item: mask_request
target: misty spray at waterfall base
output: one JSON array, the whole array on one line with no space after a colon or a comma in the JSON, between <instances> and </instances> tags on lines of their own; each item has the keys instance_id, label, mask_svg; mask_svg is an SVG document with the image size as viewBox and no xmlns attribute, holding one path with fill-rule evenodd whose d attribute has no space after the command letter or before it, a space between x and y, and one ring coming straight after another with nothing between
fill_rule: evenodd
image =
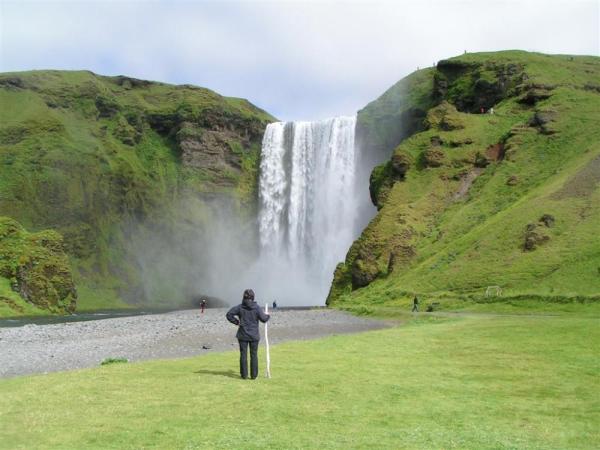
<instances>
[{"instance_id":1,"label":"misty spray at waterfall base","mask_svg":"<svg viewBox=\"0 0 600 450\"><path fill-rule=\"evenodd\" d=\"M219 198L209 202L192 199L182 202L178 216L185 217L177 232L159 233L154 230L133 240L134 253L143 278L144 293L147 298L156 299L178 296L190 299L206 296L222 299L225 304L239 303L243 289L253 288L260 303L276 301L283 306L324 305L329 290L336 265L344 260L349 247L376 211L369 200L368 177L371 168L361 167L358 149L355 145L356 116L348 116L313 122L277 122L267 126L263 140L260 165L258 217L242 217L230 200Z\"/></svg>"}]
</instances>

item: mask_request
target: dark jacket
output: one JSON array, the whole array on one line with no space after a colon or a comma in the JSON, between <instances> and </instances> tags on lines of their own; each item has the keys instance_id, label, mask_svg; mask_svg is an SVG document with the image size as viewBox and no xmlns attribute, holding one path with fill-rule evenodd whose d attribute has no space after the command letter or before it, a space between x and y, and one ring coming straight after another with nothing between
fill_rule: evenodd
<instances>
[{"instance_id":1,"label":"dark jacket","mask_svg":"<svg viewBox=\"0 0 600 450\"><path fill-rule=\"evenodd\" d=\"M270 316L262 311L259 305L255 302L245 298L241 304L233 307L227 312L226 317L228 321L236 325L240 325L236 336L238 340L247 341L259 341L260 339L258 321L265 322L269 320Z\"/></svg>"}]
</instances>

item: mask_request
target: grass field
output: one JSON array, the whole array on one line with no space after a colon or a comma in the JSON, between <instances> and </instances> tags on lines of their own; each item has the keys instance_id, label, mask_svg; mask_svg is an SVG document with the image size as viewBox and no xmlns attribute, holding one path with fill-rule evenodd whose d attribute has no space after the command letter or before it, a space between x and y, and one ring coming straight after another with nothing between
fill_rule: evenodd
<instances>
[{"instance_id":1,"label":"grass field","mask_svg":"<svg viewBox=\"0 0 600 450\"><path fill-rule=\"evenodd\" d=\"M180 360L111 365L95 369L0 380L0 448L162 448L439 448L499 449L504 448L555 449L599 448L600 444L600 362L598 351L600 340L599 314L584 308L580 312L532 315L461 314L454 317L420 314L418 318L407 318L401 326L379 331L284 344L272 348L272 380L243 381L237 377L237 351Z\"/></svg>"}]
</instances>

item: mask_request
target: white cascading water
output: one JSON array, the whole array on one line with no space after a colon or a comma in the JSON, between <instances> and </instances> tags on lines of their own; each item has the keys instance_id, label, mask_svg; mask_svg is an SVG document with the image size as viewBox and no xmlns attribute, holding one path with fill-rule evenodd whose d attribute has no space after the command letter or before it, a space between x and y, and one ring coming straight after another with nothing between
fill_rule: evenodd
<instances>
[{"instance_id":1,"label":"white cascading water","mask_svg":"<svg viewBox=\"0 0 600 450\"><path fill-rule=\"evenodd\" d=\"M366 199L357 194L357 157L354 143L356 116L347 116L312 122L279 122L268 125L263 138L260 172L259 191L260 204L259 225L261 252L259 260L261 296L287 304L303 305L324 304L333 276L336 264L344 260L347 251L358 234L356 215L359 210L358 203ZM368 186L361 186L367 194Z\"/></svg>"}]
</instances>

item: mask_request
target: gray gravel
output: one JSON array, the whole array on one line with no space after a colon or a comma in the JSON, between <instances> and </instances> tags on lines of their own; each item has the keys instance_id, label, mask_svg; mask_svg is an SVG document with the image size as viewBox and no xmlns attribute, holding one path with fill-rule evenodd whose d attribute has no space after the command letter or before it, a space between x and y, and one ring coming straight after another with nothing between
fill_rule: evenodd
<instances>
[{"instance_id":1,"label":"gray gravel","mask_svg":"<svg viewBox=\"0 0 600 450\"><path fill-rule=\"evenodd\" d=\"M4 378L22 375L59 371L96 366L107 357L121 357L132 361L186 357L217 351L237 349L236 328L225 320L225 309L207 309L203 315L197 310L178 311L169 313L47 325L28 325L12 328L0 328L0 377ZM271 345L290 340L311 339L336 334L358 332L386 327L383 321L360 318L336 310L318 309L314 310L303 310L275 311L269 323L269 338Z\"/></svg>"}]
</instances>

